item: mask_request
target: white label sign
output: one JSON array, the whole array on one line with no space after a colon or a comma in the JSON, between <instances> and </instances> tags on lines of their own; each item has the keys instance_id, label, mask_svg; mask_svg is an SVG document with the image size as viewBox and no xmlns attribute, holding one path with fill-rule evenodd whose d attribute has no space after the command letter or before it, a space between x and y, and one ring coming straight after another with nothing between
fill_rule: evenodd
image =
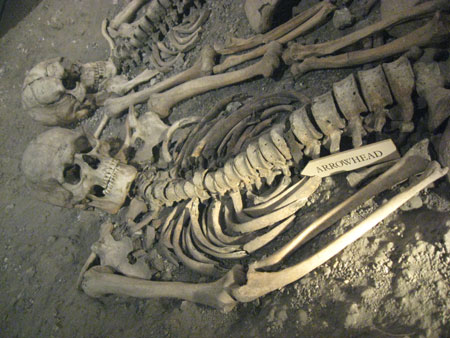
<instances>
[{"instance_id":1,"label":"white label sign","mask_svg":"<svg viewBox=\"0 0 450 338\"><path fill-rule=\"evenodd\" d=\"M395 145L390 138L379 142L353 149L341 152L313 160L309 162L301 173L302 175L309 176L317 176L324 177L343 172L350 171L367 166L392 160L397 159L400 157Z\"/></svg>"}]
</instances>

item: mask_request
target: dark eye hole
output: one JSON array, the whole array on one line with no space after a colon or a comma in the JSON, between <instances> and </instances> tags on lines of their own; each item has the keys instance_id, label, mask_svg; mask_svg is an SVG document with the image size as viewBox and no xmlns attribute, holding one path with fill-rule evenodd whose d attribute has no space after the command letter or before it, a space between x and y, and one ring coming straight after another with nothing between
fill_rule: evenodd
<instances>
[{"instance_id":1,"label":"dark eye hole","mask_svg":"<svg viewBox=\"0 0 450 338\"><path fill-rule=\"evenodd\" d=\"M76 79L71 77L65 77L62 81L64 88L68 89L66 90L71 90L75 88L77 83Z\"/></svg>"},{"instance_id":2,"label":"dark eye hole","mask_svg":"<svg viewBox=\"0 0 450 338\"><path fill-rule=\"evenodd\" d=\"M88 155L83 155L82 157L85 163L86 162L91 168L96 169L97 169L100 163L100 160L92 156Z\"/></svg>"},{"instance_id":3,"label":"dark eye hole","mask_svg":"<svg viewBox=\"0 0 450 338\"><path fill-rule=\"evenodd\" d=\"M77 184L79 183L81 178L80 175L80 168L81 167L76 164L72 164L74 165L69 165L65 167L63 174L64 180L66 183L73 184Z\"/></svg>"},{"instance_id":4,"label":"dark eye hole","mask_svg":"<svg viewBox=\"0 0 450 338\"><path fill-rule=\"evenodd\" d=\"M87 137L85 136L80 136L80 137L76 139L74 143L75 147L75 151L78 153L86 153L90 152L93 148L90 143Z\"/></svg>"},{"instance_id":5,"label":"dark eye hole","mask_svg":"<svg viewBox=\"0 0 450 338\"><path fill-rule=\"evenodd\" d=\"M90 191L90 194L95 196L98 197L103 197L105 196L104 192L104 188L98 185L93 185Z\"/></svg>"}]
</instances>

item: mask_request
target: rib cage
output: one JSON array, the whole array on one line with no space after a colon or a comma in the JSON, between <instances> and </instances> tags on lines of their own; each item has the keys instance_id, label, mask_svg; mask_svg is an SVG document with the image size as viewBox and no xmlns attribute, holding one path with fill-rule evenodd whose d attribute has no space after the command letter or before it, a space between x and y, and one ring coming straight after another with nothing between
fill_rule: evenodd
<instances>
[{"instance_id":1,"label":"rib cage","mask_svg":"<svg viewBox=\"0 0 450 338\"><path fill-rule=\"evenodd\" d=\"M122 23L116 27L111 27L109 31L115 41L116 47L115 54L121 61L130 57L136 58L137 50L141 50L145 46L152 51L156 49L158 54L161 50L166 52L171 50L166 48L157 46L157 43L161 43L161 37L166 36L169 32L173 35L173 28L180 24L193 7L200 7L200 0L150 0L145 6L143 13L140 17L131 23ZM190 32L191 36L185 37L190 47L196 40L194 32ZM182 52L176 46L172 46L176 52ZM183 44L180 40L180 35L176 35L177 41ZM182 33L188 34L190 31L185 31L180 27ZM201 21L201 24L205 21Z\"/></svg>"},{"instance_id":2,"label":"rib cage","mask_svg":"<svg viewBox=\"0 0 450 338\"><path fill-rule=\"evenodd\" d=\"M181 145L180 141L172 147L172 169L152 173L151 177L144 175L140 178L139 191L148 204L157 209L175 205L175 209L162 227L160 241L168 256L171 248L180 261L193 270L208 275L221 272L217 259L233 259L242 258L270 242L291 224L297 212L320 185L321 179L317 177L308 178L298 181L291 174L292 170L301 170L300 166L309 158L316 158L322 153L338 151L341 134L345 132L353 139L353 144L360 145L362 138L370 129L364 131L361 111L339 115L340 107L334 100L338 86L334 86L334 96L331 92L312 99L312 106L308 104L298 107L301 102L296 94L291 92L281 92L250 100L230 114L223 113L224 109L234 98L224 100L201 120L191 131ZM245 204L240 191L246 191L252 201ZM359 92L350 93L366 107ZM319 107L326 101L326 115L321 114ZM372 120L373 111L363 119ZM355 81L353 73L348 79ZM259 231L265 229L263 236ZM333 102L333 107L329 106L329 102Z\"/></svg>"}]
</instances>

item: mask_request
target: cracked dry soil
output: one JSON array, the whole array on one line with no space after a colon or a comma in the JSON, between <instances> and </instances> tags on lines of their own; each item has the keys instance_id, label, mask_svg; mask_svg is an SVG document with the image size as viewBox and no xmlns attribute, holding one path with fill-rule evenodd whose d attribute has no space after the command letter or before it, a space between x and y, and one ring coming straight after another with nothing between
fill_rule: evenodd
<instances>
[{"instance_id":1,"label":"cracked dry soil","mask_svg":"<svg viewBox=\"0 0 450 338\"><path fill-rule=\"evenodd\" d=\"M166 299L138 300L113 296L94 300L75 289L79 271L90 252L90 246L98 238L98 227L108 216L98 212L63 209L35 200L27 189L20 170L21 155L30 140L48 128L33 121L21 108L20 94L25 72L37 63L48 58L62 56L83 62L106 59L109 53L107 43L101 36L100 24L105 17L111 18L125 4L124 0L44 0L34 2L34 9L0 38L0 331L0 337L323 337L450 337L450 228L448 183L442 180L416 198L415 203L403 208L327 263L301 280L251 303L240 305L228 315L201 305ZM356 69L312 72L295 81L285 68L276 79L260 79L218 90L196 97L177 106L170 117L171 122L182 116L203 113L218 100L233 93L244 92L255 95L282 89L295 89L310 97L322 94L335 82ZM242 37L250 35L241 0L211 1L207 2L212 13L198 46L187 55L184 67L194 60L203 45L223 40L225 31ZM374 199L346 217L335 227L291 257L288 263L300 260L362 218L394 192L390 192ZM343 177L337 176L326 180L310 213L297 219L296 225L306 224L352 191L345 186ZM329 40L350 32L352 28L339 31L330 22L301 39L309 43ZM114 122L105 132L105 136L113 136L121 132L122 119ZM95 116L75 127L93 130L99 118ZM379 14L376 7L365 21L370 22L378 19ZM300 4L304 9L317 1L303 0ZM412 135L410 145L419 136Z\"/></svg>"}]
</instances>

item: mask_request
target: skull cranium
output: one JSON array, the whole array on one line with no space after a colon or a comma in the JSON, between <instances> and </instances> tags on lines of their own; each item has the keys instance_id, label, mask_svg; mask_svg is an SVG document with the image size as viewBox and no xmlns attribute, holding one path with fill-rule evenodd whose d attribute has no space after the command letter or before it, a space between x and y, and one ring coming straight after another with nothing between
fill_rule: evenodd
<instances>
[{"instance_id":1,"label":"skull cranium","mask_svg":"<svg viewBox=\"0 0 450 338\"><path fill-rule=\"evenodd\" d=\"M116 213L126 200L130 187L137 175L137 171L134 167L121 163L113 158L108 154L109 146L76 131L62 128L53 128L40 135L29 144L23 156L22 163L22 169L30 185L42 200L59 206L84 208L95 207L111 213Z\"/></svg>"},{"instance_id":2,"label":"skull cranium","mask_svg":"<svg viewBox=\"0 0 450 338\"><path fill-rule=\"evenodd\" d=\"M66 125L77 121L87 116L94 107L93 103L87 96L88 93L95 93L100 90L103 82L115 76L118 71L111 61L101 61L83 64L76 63L72 62L65 58L60 57L44 61L39 63L28 72L23 84L22 102L24 109L30 114L32 118L46 125Z\"/></svg>"}]
</instances>

